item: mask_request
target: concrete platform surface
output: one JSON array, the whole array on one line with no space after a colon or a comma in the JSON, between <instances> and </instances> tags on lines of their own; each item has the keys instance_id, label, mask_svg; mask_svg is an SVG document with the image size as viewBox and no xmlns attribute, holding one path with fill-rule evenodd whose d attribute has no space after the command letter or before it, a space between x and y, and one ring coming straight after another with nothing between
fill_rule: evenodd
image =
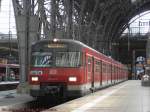
<instances>
[{"instance_id":1,"label":"concrete platform surface","mask_svg":"<svg viewBox=\"0 0 150 112\"><path fill-rule=\"evenodd\" d=\"M13 90L11 89L16 89L19 83L19 81L0 81L0 92L2 91Z\"/></svg>"},{"instance_id":2,"label":"concrete platform surface","mask_svg":"<svg viewBox=\"0 0 150 112\"><path fill-rule=\"evenodd\" d=\"M13 84L19 84L19 81L2 81L1 80L0 85Z\"/></svg>"},{"instance_id":3,"label":"concrete platform surface","mask_svg":"<svg viewBox=\"0 0 150 112\"><path fill-rule=\"evenodd\" d=\"M33 100L34 99L30 96L26 94L17 94L16 90L10 90L8 91L0 91L0 112L8 112L5 110L8 110L8 108L17 108L15 107L21 104L24 104L25 103Z\"/></svg>"},{"instance_id":4,"label":"concrete platform surface","mask_svg":"<svg viewBox=\"0 0 150 112\"><path fill-rule=\"evenodd\" d=\"M145 87L141 86L141 81L139 80L130 80L125 82L124 82L115 86L110 87L99 91L83 97L65 103L58 106L56 106L45 111L43 112L150 112L150 87Z\"/></svg>"}]
</instances>

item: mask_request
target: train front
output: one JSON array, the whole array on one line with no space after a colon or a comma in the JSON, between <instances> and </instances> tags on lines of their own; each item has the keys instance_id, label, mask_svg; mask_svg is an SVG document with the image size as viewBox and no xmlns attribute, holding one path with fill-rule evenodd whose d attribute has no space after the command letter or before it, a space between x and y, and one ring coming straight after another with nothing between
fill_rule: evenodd
<instances>
[{"instance_id":1,"label":"train front","mask_svg":"<svg viewBox=\"0 0 150 112\"><path fill-rule=\"evenodd\" d=\"M29 82L31 86L30 93L31 96L36 97L44 96L49 95L58 95L63 97L67 95L68 96L76 95L81 93L80 87L81 86L84 80L81 74L84 74L84 69L82 66L82 60L83 56L82 55L81 48L75 44L70 41L59 41L54 40L52 41L44 40L39 42L38 42L32 46L31 61L31 65L29 75Z\"/></svg>"}]
</instances>

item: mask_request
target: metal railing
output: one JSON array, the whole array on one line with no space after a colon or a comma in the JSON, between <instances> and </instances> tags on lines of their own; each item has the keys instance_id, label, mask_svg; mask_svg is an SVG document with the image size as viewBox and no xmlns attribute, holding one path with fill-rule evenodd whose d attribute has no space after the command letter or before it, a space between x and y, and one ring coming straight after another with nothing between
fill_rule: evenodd
<instances>
[{"instance_id":1,"label":"metal railing","mask_svg":"<svg viewBox=\"0 0 150 112\"><path fill-rule=\"evenodd\" d=\"M131 32L127 31L122 34L122 36L135 37L141 38L145 37L143 38L150 36L149 28L141 27L130 27L130 31Z\"/></svg>"}]
</instances>

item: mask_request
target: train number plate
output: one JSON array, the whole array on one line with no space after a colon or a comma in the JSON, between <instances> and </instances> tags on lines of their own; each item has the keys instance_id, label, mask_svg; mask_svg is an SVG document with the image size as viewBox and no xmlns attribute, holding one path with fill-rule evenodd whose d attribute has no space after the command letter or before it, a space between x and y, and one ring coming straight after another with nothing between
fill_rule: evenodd
<instances>
[{"instance_id":1,"label":"train number plate","mask_svg":"<svg viewBox=\"0 0 150 112\"><path fill-rule=\"evenodd\" d=\"M49 74L57 74L57 70L55 69L51 69L50 71L49 69Z\"/></svg>"}]
</instances>

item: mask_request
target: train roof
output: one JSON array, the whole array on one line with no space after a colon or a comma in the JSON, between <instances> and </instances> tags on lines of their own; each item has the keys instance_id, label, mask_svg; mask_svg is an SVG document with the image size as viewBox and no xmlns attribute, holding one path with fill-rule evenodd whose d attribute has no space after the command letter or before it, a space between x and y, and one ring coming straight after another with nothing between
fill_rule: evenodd
<instances>
[{"instance_id":1,"label":"train roof","mask_svg":"<svg viewBox=\"0 0 150 112\"><path fill-rule=\"evenodd\" d=\"M69 39L57 39L57 42L61 42L72 43L78 45L78 47L84 48L82 47L87 48L101 55L106 58L107 58L109 57L104 54L100 52L99 52L92 48L81 42L77 40ZM52 42L55 40L53 39L44 39L39 41L35 43L32 44L34 45L38 43L45 42L49 41ZM112 58L108 58L117 64L123 65L123 64L117 61Z\"/></svg>"},{"instance_id":2,"label":"train roof","mask_svg":"<svg viewBox=\"0 0 150 112\"><path fill-rule=\"evenodd\" d=\"M58 39L58 42L63 42L76 44L81 47L89 48L90 49L95 52L99 53L107 57L107 56L99 52L92 48L81 42L77 40L69 39ZM49 41L53 42L52 38L51 40L47 39L42 39L44 40L41 40L35 43L33 43L33 45L37 43L45 42Z\"/></svg>"},{"instance_id":3,"label":"train roof","mask_svg":"<svg viewBox=\"0 0 150 112\"><path fill-rule=\"evenodd\" d=\"M61 42L72 43L77 44L81 47L88 47L88 46L81 42L77 40L69 39L57 39L56 43L57 42ZM42 39L44 40L40 40L34 43L33 44L33 45L38 43L45 42L49 42L47 41L52 42L54 42L54 39Z\"/></svg>"}]
</instances>

